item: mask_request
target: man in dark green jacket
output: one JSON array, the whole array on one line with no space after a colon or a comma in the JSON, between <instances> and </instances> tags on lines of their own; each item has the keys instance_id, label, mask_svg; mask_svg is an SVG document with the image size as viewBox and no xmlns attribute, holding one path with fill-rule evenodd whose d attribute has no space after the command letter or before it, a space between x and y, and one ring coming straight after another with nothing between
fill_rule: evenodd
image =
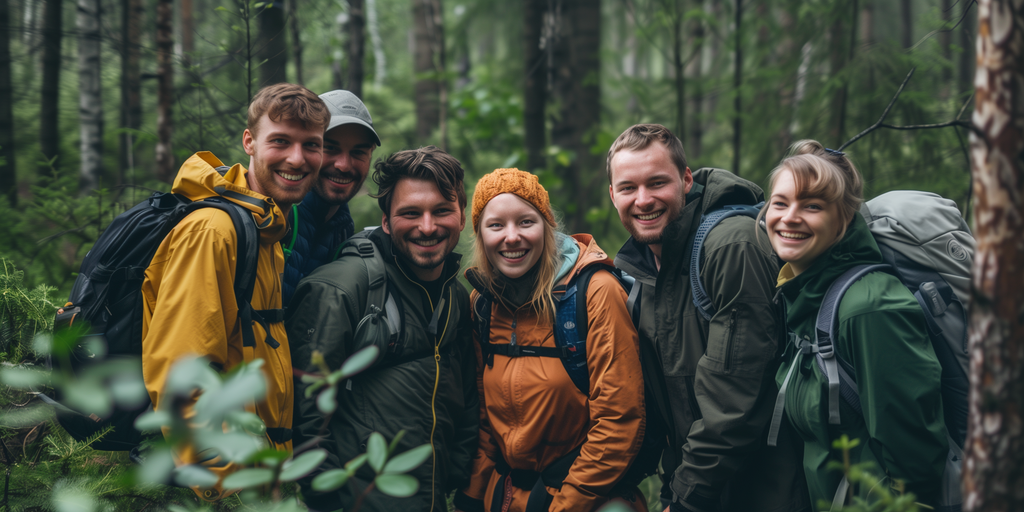
<instances>
[{"instance_id":1,"label":"man in dark green jacket","mask_svg":"<svg viewBox=\"0 0 1024 512\"><path fill-rule=\"evenodd\" d=\"M476 452L479 415L468 293L457 280L461 257L453 252L465 223L463 171L457 160L433 146L396 153L375 165L374 179L379 187L378 203L383 212L382 225L367 236L383 259L389 292L401 312L401 330L370 369L339 385L338 406L323 431L324 418L316 406L316 395L306 398L304 384L296 382L295 447L314 439L330 455L318 471L300 481L307 506L315 510L350 509L375 476L366 464L349 484L326 494L311 490L311 479L324 470L338 468L365 451L370 433L379 432L390 441L402 430L406 431L394 453L431 443L433 456L409 474L420 480L419 490L412 498L393 498L373 489L362 502L361 511L447 511L446 494L468 481L472 459ZM320 351L329 369L338 369L347 357L362 347L353 335L365 313L370 289L366 258L354 253L321 267L299 283L285 323L297 342L293 344L293 364L303 372L320 372L311 355Z\"/></svg>"},{"instance_id":2,"label":"man in dark green jacket","mask_svg":"<svg viewBox=\"0 0 1024 512\"><path fill-rule=\"evenodd\" d=\"M703 318L692 301L689 266L694 235L703 214L726 205L755 204L763 199L763 192L755 185L721 169L701 169L691 174L679 139L662 125L635 125L624 132L611 146L608 156L609 192L624 226L632 235L616 256L615 265L633 276L641 287L639 328L646 376L656 388L655 405L668 423L669 445L662 462L667 475L662 497L670 511L808 511L809 500L801 464L801 442L787 424L776 448L766 447L767 432L777 391L773 378L777 369L782 327L773 294L779 267L766 236L758 236L755 220L740 215L722 220L706 237L700 261L700 278L716 310L709 322Z\"/></svg>"}]
</instances>

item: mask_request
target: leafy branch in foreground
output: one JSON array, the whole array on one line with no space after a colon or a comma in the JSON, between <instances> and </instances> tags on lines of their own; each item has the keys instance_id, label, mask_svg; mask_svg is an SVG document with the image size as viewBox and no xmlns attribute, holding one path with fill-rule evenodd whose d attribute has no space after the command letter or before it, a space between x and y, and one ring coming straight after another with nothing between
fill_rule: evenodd
<instances>
[{"instance_id":1,"label":"leafy branch in foreground","mask_svg":"<svg viewBox=\"0 0 1024 512\"><path fill-rule=\"evenodd\" d=\"M833 442L833 447L842 451L843 461L831 461L828 465L829 470L842 472L850 484L847 499L850 504L841 508L841 512L916 512L922 508L931 509L931 507L916 502L915 494L904 492L903 481L894 481L895 492L886 481L875 476L873 472L876 468L872 462L864 462L856 464L851 464L850 457L850 451L861 443L859 439L850 439L845 434ZM853 489L857 486L869 489L868 495L877 499L872 502L853 494ZM819 500L818 505L819 510L829 510L832 504L825 500Z\"/></svg>"}]
</instances>

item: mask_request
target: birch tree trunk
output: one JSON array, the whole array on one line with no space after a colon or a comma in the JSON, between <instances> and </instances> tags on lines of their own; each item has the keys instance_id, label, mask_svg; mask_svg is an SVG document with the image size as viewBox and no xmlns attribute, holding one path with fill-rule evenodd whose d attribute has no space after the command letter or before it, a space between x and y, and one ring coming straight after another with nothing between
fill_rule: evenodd
<instances>
[{"instance_id":1,"label":"birch tree trunk","mask_svg":"<svg viewBox=\"0 0 1024 512\"><path fill-rule=\"evenodd\" d=\"M347 89L359 98L363 97L363 85L365 73L365 65L364 67L366 21L365 6L364 0L348 0L349 6L347 57L348 69L346 85Z\"/></svg>"},{"instance_id":2,"label":"birch tree trunk","mask_svg":"<svg viewBox=\"0 0 1024 512\"><path fill-rule=\"evenodd\" d=\"M156 36L157 56L157 119L156 172L157 179L171 184L176 173L172 149L173 122L172 115L172 106L174 89L172 20L173 12L173 0L158 0L157 7L157 31Z\"/></svg>"},{"instance_id":3,"label":"birch tree trunk","mask_svg":"<svg viewBox=\"0 0 1024 512\"><path fill-rule=\"evenodd\" d=\"M80 191L85 192L97 188L102 177L103 123L103 110L101 85L100 30L101 5L99 0L78 0L76 22L78 34L79 105L81 166L80 171Z\"/></svg>"},{"instance_id":4,"label":"birch tree trunk","mask_svg":"<svg viewBox=\"0 0 1024 512\"><path fill-rule=\"evenodd\" d=\"M142 22L143 8L141 0L122 0L122 52L121 85L121 127L127 130L120 135L120 164L118 173L119 183L125 183L126 179L134 170L135 162L133 145L135 138L132 131L140 129L142 112L141 107L140 26Z\"/></svg>"},{"instance_id":5,"label":"birch tree trunk","mask_svg":"<svg viewBox=\"0 0 1024 512\"><path fill-rule=\"evenodd\" d=\"M44 17L42 71L43 76L41 89L40 118L40 148L42 155L47 161L54 161L54 166L59 165L54 159L58 157L60 132L58 128L60 72L61 68L63 0L46 0ZM40 173L45 176L52 176L53 172L50 163L40 165Z\"/></svg>"},{"instance_id":6,"label":"birch tree trunk","mask_svg":"<svg viewBox=\"0 0 1024 512\"><path fill-rule=\"evenodd\" d=\"M0 157L4 161L0 170L0 194L8 197L9 203L13 208L17 206L16 172L13 130L12 92L11 77L10 30L3 30L0 36ZM0 0L0 27L10 27L10 6L8 0Z\"/></svg>"},{"instance_id":7,"label":"birch tree trunk","mask_svg":"<svg viewBox=\"0 0 1024 512\"><path fill-rule=\"evenodd\" d=\"M380 34L377 12L376 0L366 0L368 28L373 49L375 65L374 78L374 88L380 88L383 84L386 75L386 59Z\"/></svg>"},{"instance_id":8,"label":"birch tree trunk","mask_svg":"<svg viewBox=\"0 0 1024 512\"><path fill-rule=\"evenodd\" d=\"M971 383L969 425L964 471L965 511L1024 511L1024 381L1024 214L1024 47L1024 0L979 0L975 107L972 120L976 130L970 138L975 208L975 234L977 241L972 280L973 296L969 337L971 356Z\"/></svg>"}]
</instances>

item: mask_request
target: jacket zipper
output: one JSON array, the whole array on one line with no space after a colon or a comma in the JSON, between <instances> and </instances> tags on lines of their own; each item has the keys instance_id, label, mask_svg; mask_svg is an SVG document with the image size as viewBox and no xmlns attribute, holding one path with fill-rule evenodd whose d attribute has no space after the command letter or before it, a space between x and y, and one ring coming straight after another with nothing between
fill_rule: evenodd
<instances>
[{"instance_id":1,"label":"jacket zipper","mask_svg":"<svg viewBox=\"0 0 1024 512\"><path fill-rule=\"evenodd\" d=\"M437 391L439 384L440 367L439 366L440 357L439 350L439 343L444 339L450 319L452 304L452 292L449 286L450 281L458 274L454 274L446 280L442 286L441 300L439 302L438 307L444 302L443 297L443 291L447 288L449 292L448 309L448 314L446 318L445 325L440 337L435 335L434 344L435 376L435 380L431 398L431 402L432 424L429 441L432 449L431 454L432 468L431 483L431 505L430 512L434 511L436 484L436 449L434 445L434 435L436 428L437 420L435 404ZM421 285L408 277L397 261L397 255L395 261L396 266L406 279L421 288L426 296L431 309L431 314L435 310L428 291Z\"/></svg>"},{"instance_id":2,"label":"jacket zipper","mask_svg":"<svg viewBox=\"0 0 1024 512\"><path fill-rule=\"evenodd\" d=\"M724 358L724 369L728 372L731 367L731 354L735 329L735 324L737 311L734 307L730 313L728 328L728 335L726 340L726 344Z\"/></svg>"}]
</instances>

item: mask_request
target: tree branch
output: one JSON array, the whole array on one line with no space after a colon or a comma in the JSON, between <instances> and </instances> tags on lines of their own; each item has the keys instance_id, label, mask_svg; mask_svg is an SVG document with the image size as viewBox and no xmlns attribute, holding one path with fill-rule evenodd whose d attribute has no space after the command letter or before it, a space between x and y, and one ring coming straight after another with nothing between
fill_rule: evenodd
<instances>
[{"instance_id":1,"label":"tree branch","mask_svg":"<svg viewBox=\"0 0 1024 512\"><path fill-rule=\"evenodd\" d=\"M880 128L884 128L902 131L906 131L952 127L963 127L982 137L983 133L969 121L965 121L960 119L973 99L973 95L965 101L954 120L942 123L927 124L900 126L886 123L884 122L889 113L917 68L912 68L892 99L877 122L852 138L838 148L841 151L860 139L872 132Z\"/></svg>"}]
</instances>

